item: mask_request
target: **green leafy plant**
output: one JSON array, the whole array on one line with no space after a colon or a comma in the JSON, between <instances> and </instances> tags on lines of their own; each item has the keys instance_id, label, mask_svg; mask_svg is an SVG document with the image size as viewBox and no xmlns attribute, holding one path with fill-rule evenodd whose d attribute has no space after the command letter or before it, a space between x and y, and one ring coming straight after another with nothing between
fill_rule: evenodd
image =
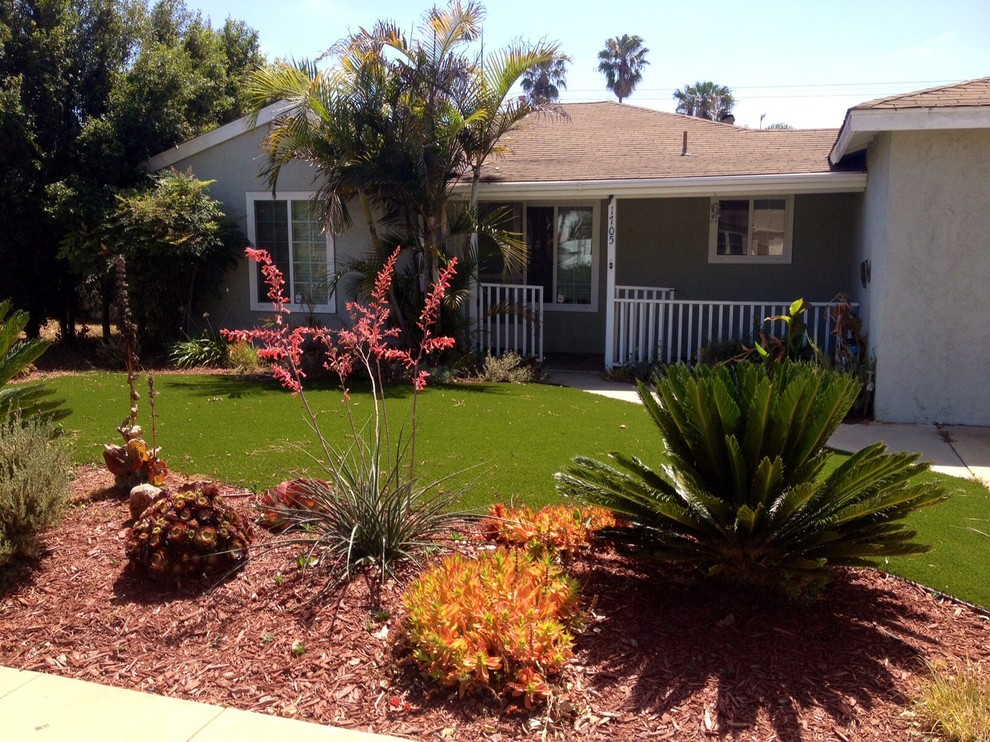
<instances>
[{"instance_id":1,"label":"green leafy plant","mask_svg":"<svg viewBox=\"0 0 990 742\"><path fill-rule=\"evenodd\" d=\"M30 367L49 347L49 342L41 338L21 340L21 335L29 320L29 314L24 311L11 311L10 300L0 301L0 421L8 421L16 413L22 420L39 415L51 420L63 419L70 411L62 407L63 401L51 398L52 392L46 385L40 382L9 384L10 381Z\"/></svg>"},{"instance_id":2,"label":"green leafy plant","mask_svg":"<svg viewBox=\"0 0 990 742\"><path fill-rule=\"evenodd\" d=\"M516 353L511 351L502 355L494 356L489 354L485 356L482 367L477 374L480 381L491 383L528 383L533 381L534 373L533 368L523 362L522 358Z\"/></svg>"},{"instance_id":3,"label":"green leafy plant","mask_svg":"<svg viewBox=\"0 0 990 742\"><path fill-rule=\"evenodd\" d=\"M248 557L248 547L254 538L250 520L225 504L216 485L208 481L181 485L177 490L152 503L130 529L126 543L126 553L131 563L143 573L159 581L178 585L206 578L223 576L240 567Z\"/></svg>"},{"instance_id":4,"label":"green leafy plant","mask_svg":"<svg viewBox=\"0 0 990 742\"><path fill-rule=\"evenodd\" d=\"M406 632L412 658L431 678L446 686L456 686L461 696L485 688L522 698L527 708L550 695L548 678L561 670L573 654L573 630L579 628L579 586L548 556L501 548L481 553L476 561L454 553L424 572L406 591L402 601L407 611Z\"/></svg>"},{"instance_id":5,"label":"green leafy plant","mask_svg":"<svg viewBox=\"0 0 990 742\"><path fill-rule=\"evenodd\" d=\"M931 733L950 742L987 742L990 738L990 679L984 669L976 665L967 664L959 667L931 666L931 679L924 682L918 692L915 707L920 716L930 725Z\"/></svg>"},{"instance_id":6,"label":"green leafy plant","mask_svg":"<svg viewBox=\"0 0 990 742\"><path fill-rule=\"evenodd\" d=\"M38 548L38 536L46 529L58 522L68 502L68 487L71 474L71 447L65 438L54 434L53 424L49 421L37 418L22 420L16 416L0 425L0 569L16 558L35 556Z\"/></svg>"},{"instance_id":7,"label":"green leafy plant","mask_svg":"<svg viewBox=\"0 0 990 742\"><path fill-rule=\"evenodd\" d=\"M297 480L280 497L276 488L266 512L293 531L282 543L301 545L328 570L329 583L349 578L354 569L375 566L382 580L398 559L413 559L446 531L457 516L447 511L461 493L455 489L441 490L442 480L421 484L415 475L417 401L429 375L419 364L428 354L453 347L454 339L432 334L440 305L456 270L456 258L445 267L428 293L418 322L417 345L409 350L398 345L399 331L390 326L391 286L399 253L396 248L377 276L370 304L348 303L352 326L332 333L325 328L290 326L283 277L266 252L248 248L247 255L261 263L276 317L269 327L250 330L221 331L231 341L260 342L259 357L271 362L274 376L300 398L323 452L324 479ZM335 447L320 430L318 416L310 406L302 382L306 375L302 368L304 344L315 339L324 351L324 364L339 376L351 430L350 442L343 448ZM414 384L409 437L392 433L382 378L384 365L405 370ZM369 379L373 406L368 420L360 424L354 418L346 383L357 368Z\"/></svg>"},{"instance_id":8,"label":"green leafy plant","mask_svg":"<svg viewBox=\"0 0 990 742\"><path fill-rule=\"evenodd\" d=\"M605 530L608 536L660 559L693 562L710 572L720 572L747 582L774 584L799 589L823 582L829 565L871 565L880 557L924 552L928 547L912 541L916 534L901 521L908 513L946 499L942 485L914 479L927 468L917 463L919 454L887 454L883 444L874 444L853 455L828 476L822 476L827 457L826 444L856 397L858 386L853 379L806 364L784 363L768 367L748 364L714 367L669 366L666 377L656 377L654 393L640 383L639 396L662 438L661 466L655 470L636 457L613 452L614 466L580 456L566 473L556 474L561 492L607 507L629 522L627 526Z\"/></svg>"},{"instance_id":9,"label":"green leafy plant","mask_svg":"<svg viewBox=\"0 0 990 742\"><path fill-rule=\"evenodd\" d=\"M170 360L173 365L179 368L192 368L201 367L222 368L228 366L229 354L229 344L222 336L205 334L197 338L188 338L175 343L171 346Z\"/></svg>"},{"instance_id":10,"label":"green leafy plant","mask_svg":"<svg viewBox=\"0 0 990 742\"><path fill-rule=\"evenodd\" d=\"M256 373L264 366L258 356L258 352L251 343L242 340L233 343L228 346L228 366L241 373Z\"/></svg>"}]
</instances>

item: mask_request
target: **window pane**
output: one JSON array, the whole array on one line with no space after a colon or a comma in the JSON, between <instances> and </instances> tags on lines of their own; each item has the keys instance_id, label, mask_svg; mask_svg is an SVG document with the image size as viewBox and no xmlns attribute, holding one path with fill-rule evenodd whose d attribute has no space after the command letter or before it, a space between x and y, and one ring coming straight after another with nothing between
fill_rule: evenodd
<instances>
[{"instance_id":1,"label":"window pane","mask_svg":"<svg viewBox=\"0 0 990 742\"><path fill-rule=\"evenodd\" d=\"M289 278L289 247L287 202L283 200L259 200L254 202L256 247L267 251L287 282ZM268 287L265 283L259 264L256 268L257 272L258 302L268 303Z\"/></svg>"},{"instance_id":2,"label":"window pane","mask_svg":"<svg viewBox=\"0 0 990 742\"><path fill-rule=\"evenodd\" d=\"M718 255L747 255L747 248L749 212L749 200L720 200L719 208L717 246L716 251Z\"/></svg>"},{"instance_id":3,"label":"window pane","mask_svg":"<svg viewBox=\"0 0 990 742\"><path fill-rule=\"evenodd\" d=\"M525 265L515 265L508 271L501 251L492 238L480 234L478 243L479 255L478 273L481 281L497 283L504 281L511 283L522 283L524 278ZM517 239L521 239L523 232L522 217L523 211L521 203L508 204L496 203L481 203L479 207L482 219L492 224L495 229L509 233Z\"/></svg>"},{"instance_id":4,"label":"window pane","mask_svg":"<svg viewBox=\"0 0 990 742\"><path fill-rule=\"evenodd\" d=\"M591 304L591 292L593 213L591 207L562 207L558 210L557 227L557 280L555 302L570 304Z\"/></svg>"},{"instance_id":5,"label":"window pane","mask_svg":"<svg viewBox=\"0 0 990 742\"><path fill-rule=\"evenodd\" d=\"M527 285L542 285L544 292L544 303L554 302L553 285L553 254L554 250L553 207L529 207L526 211L526 230L529 258Z\"/></svg>"},{"instance_id":6,"label":"window pane","mask_svg":"<svg viewBox=\"0 0 990 742\"><path fill-rule=\"evenodd\" d=\"M292 250L293 284L290 296L293 302L300 305L320 305L327 304L329 299L328 285L326 240L319 220L317 206L310 201L300 200L291 202L292 224Z\"/></svg>"},{"instance_id":7,"label":"window pane","mask_svg":"<svg viewBox=\"0 0 990 742\"><path fill-rule=\"evenodd\" d=\"M752 248L750 254L765 256L783 256L784 250L786 203L784 199L759 199L754 201Z\"/></svg>"}]
</instances>

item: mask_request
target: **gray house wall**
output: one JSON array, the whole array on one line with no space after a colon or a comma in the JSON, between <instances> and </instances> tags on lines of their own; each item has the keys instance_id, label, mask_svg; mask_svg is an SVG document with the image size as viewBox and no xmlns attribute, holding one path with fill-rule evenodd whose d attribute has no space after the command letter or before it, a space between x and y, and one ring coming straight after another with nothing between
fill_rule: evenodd
<instances>
[{"instance_id":1,"label":"gray house wall","mask_svg":"<svg viewBox=\"0 0 990 742\"><path fill-rule=\"evenodd\" d=\"M990 267L990 193L986 176L990 171L990 131L985 130L897 131L878 136L868 149L869 183L860 256L872 262L873 281L865 292L871 344L877 358L876 418L893 422L939 422L990 426L990 395L987 391L987 375L990 365L990 292L987 287Z\"/></svg>"},{"instance_id":2,"label":"gray house wall","mask_svg":"<svg viewBox=\"0 0 990 742\"><path fill-rule=\"evenodd\" d=\"M622 199L617 205L616 282L621 285L652 286L675 288L679 299L742 301L749 300L789 301L801 297L809 301L828 301L840 292L850 293L855 287L853 283L857 224L864 194L840 193L795 196L792 259L790 264L708 263L710 198Z\"/></svg>"}]
</instances>

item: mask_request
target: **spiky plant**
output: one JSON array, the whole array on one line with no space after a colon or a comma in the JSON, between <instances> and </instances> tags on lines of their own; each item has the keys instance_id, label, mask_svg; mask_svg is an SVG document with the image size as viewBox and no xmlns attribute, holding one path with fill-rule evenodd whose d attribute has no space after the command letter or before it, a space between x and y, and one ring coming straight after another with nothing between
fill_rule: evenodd
<instances>
[{"instance_id":1,"label":"spiky plant","mask_svg":"<svg viewBox=\"0 0 990 742\"><path fill-rule=\"evenodd\" d=\"M246 560L253 533L250 521L224 503L216 485L210 482L198 482L180 486L177 490L152 503L130 530L126 544L126 553L131 563L148 575L162 582L179 585L205 578L222 576L234 570Z\"/></svg>"},{"instance_id":2,"label":"spiky plant","mask_svg":"<svg viewBox=\"0 0 990 742\"><path fill-rule=\"evenodd\" d=\"M884 556L920 553L929 548L913 541L916 534L901 521L910 512L946 499L942 486L914 478L927 468L917 463L919 455L907 453L888 454L880 443L866 447L825 477L826 444L857 396L858 384L851 378L810 365L794 363L764 368L749 364L714 367L669 367L664 377L654 376L654 391L639 383L639 396L662 437L661 466L656 470L636 457L613 452L611 465L580 456L568 471L556 475L561 492L607 507L629 522L628 526L606 530L607 536L663 560L694 562L709 572L721 572L744 581L800 589L821 584L832 565L865 566Z\"/></svg>"}]
</instances>

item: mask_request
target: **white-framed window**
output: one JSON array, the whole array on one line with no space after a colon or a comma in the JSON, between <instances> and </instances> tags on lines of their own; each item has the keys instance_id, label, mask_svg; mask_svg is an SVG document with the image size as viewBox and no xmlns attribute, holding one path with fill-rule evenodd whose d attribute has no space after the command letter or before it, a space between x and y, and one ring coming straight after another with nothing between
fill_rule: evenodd
<instances>
[{"instance_id":1,"label":"white-framed window","mask_svg":"<svg viewBox=\"0 0 990 742\"><path fill-rule=\"evenodd\" d=\"M282 273L285 281L285 290L291 310L336 313L336 300L330 289L335 269L333 237L325 232L319 218L317 205L312 201L313 193L299 192L278 193L274 199L270 192L247 193L248 240L257 248L266 250ZM251 310L269 310L268 290L258 264L252 264L250 270Z\"/></svg>"},{"instance_id":2,"label":"white-framed window","mask_svg":"<svg viewBox=\"0 0 990 742\"><path fill-rule=\"evenodd\" d=\"M575 311L597 311L598 297L598 246L599 204L595 203L538 204L525 204L525 236L529 251L525 282L529 285L542 285L544 290L544 306L548 308Z\"/></svg>"},{"instance_id":3,"label":"white-framed window","mask_svg":"<svg viewBox=\"0 0 990 742\"><path fill-rule=\"evenodd\" d=\"M713 198L711 204L709 247L709 263L790 263L793 225L793 195L752 198Z\"/></svg>"}]
</instances>

